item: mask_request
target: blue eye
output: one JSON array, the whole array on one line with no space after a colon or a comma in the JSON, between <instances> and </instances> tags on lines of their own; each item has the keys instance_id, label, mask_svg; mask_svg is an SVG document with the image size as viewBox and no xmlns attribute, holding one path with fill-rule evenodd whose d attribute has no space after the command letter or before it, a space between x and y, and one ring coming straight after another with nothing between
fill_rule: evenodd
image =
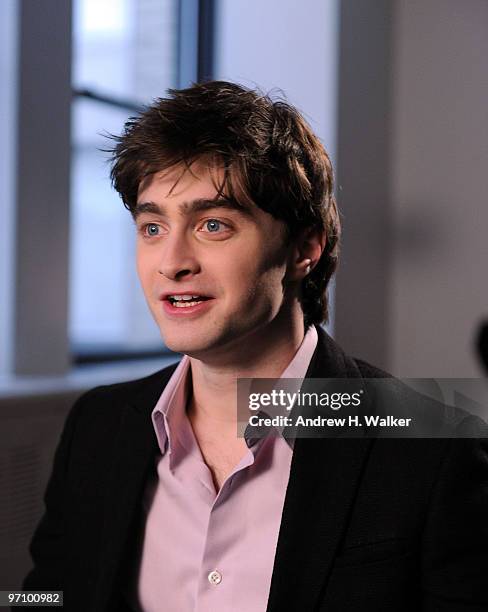
<instances>
[{"instance_id":1,"label":"blue eye","mask_svg":"<svg viewBox=\"0 0 488 612\"><path fill-rule=\"evenodd\" d=\"M217 220L213 219L206 221L205 226L206 226L208 231L211 232L216 232L220 230L221 226L221 222Z\"/></svg>"},{"instance_id":2,"label":"blue eye","mask_svg":"<svg viewBox=\"0 0 488 612\"><path fill-rule=\"evenodd\" d=\"M146 227L146 232L148 236L157 236L159 233L159 226L156 224L148 224Z\"/></svg>"}]
</instances>

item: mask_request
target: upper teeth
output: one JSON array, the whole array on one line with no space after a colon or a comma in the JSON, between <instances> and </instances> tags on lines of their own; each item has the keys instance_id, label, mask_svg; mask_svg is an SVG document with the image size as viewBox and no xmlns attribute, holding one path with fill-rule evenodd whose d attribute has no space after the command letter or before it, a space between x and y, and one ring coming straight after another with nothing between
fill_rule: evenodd
<instances>
[{"instance_id":1,"label":"upper teeth","mask_svg":"<svg viewBox=\"0 0 488 612\"><path fill-rule=\"evenodd\" d=\"M176 301L185 300L192 300L197 299L201 296L195 295L172 295L168 297Z\"/></svg>"}]
</instances>

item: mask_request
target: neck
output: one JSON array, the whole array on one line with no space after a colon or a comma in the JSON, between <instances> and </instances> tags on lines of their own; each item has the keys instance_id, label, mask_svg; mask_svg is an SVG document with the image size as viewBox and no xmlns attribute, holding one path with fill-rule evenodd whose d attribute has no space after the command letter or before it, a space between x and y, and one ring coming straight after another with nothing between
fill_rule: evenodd
<instances>
[{"instance_id":1,"label":"neck","mask_svg":"<svg viewBox=\"0 0 488 612\"><path fill-rule=\"evenodd\" d=\"M226 351L221 351L218 355L214 354L211 358L201 360L191 357L192 389L192 399L189 405L189 415L193 423L206 423L210 428L231 431L235 437L237 406L237 378L278 378L291 362L304 338L304 328L301 311L298 316L287 321L285 326L278 321L241 339Z\"/></svg>"}]
</instances>

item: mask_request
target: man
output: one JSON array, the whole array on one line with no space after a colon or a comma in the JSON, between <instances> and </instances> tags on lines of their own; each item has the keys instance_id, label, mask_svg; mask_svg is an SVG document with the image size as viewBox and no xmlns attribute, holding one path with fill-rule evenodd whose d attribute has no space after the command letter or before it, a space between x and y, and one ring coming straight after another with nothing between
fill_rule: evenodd
<instances>
[{"instance_id":1,"label":"man","mask_svg":"<svg viewBox=\"0 0 488 612\"><path fill-rule=\"evenodd\" d=\"M294 439L282 433L256 439L236 435L236 379L241 378L373 378L387 375L365 363L348 357L319 326L327 317L326 287L336 267L340 226L332 189L332 168L325 150L295 108L234 84L213 82L172 93L129 122L114 148L113 183L136 222L138 271L146 299L168 348L185 355L180 363L141 380L95 389L81 398L70 413L56 456L53 473L46 496L46 512L30 547L35 566L23 585L25 589L63 589L67 610L223 611L484 610L488 609L486 574L488 567L488 458L486 442L478 440L378 440L363 438Z\"/></svg>"}]
</instances>

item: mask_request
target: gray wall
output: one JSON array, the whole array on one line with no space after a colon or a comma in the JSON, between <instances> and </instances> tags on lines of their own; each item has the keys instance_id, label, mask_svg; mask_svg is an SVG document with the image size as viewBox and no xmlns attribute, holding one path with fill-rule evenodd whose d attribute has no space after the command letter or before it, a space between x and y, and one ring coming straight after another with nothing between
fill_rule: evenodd
<instances>
[{"instance_id":1,"label":"gray wall","mask_svg":"<svg viewBox=\"0 0 488 612\"><path fill-rule=\"evenodd\" d=\"M405 376L477 376L481 372L473 355L473 333L481 318L488 317L488 191L487 187L488 159L488 2L481 0L462 2L455 0L403 0L397 3L394 26L394 84L392 204L396 230L393 257L391 297L392 316L391 361L393 370Z\"/></svg>"},{"instance_id":2,"label":"gray wall","mask_svg":"<svg viewBox=\"0 0 488 612\"><path fill-rule=\"evenodd\" d=\"M40 2L21 0L18 4L18 72L19 76L17 118L15 252L15 307L13 316L15 340L14 368L17 375L48 375L61 374L70 368L67 329L68 294L68 271L70 169L71 41L71 2L56 0L44 0Z\"/></svg>"},{"instance_id":3,"label":"gray wall","mask_svg":"<svg viewBox=\"0 0 488 612\"><path fill-rule=\"evenodd\" d=\"M337 280L336 338L351 352L402 376L470 377L482 374L473 349L474 335L482 318L488 316L487 248L488 208L486 182L488 155L488 3L484 0L461 2L454 0L371 0L360 3L343 0L341 17L343 38L341 42L338 146L339 198L344 214L343 264Z\"/></svg>"},{"instance_id":4,"label":"gray wall","mask_svg":"<svg viewBox=\"0 0 488 612\"><path fill-rule=\"evenodd\" d=\"M336 284L335 325L335 337L348 352L386 368L389 364L388 342L390 305L389 300L391 249L390 188L390 123L391 89L390 83L392 20L392 0L341 0L339 64L339 87L337 153L337 197L342 219L343 231L342 250Z\"/></svg>"}]
</instances>

